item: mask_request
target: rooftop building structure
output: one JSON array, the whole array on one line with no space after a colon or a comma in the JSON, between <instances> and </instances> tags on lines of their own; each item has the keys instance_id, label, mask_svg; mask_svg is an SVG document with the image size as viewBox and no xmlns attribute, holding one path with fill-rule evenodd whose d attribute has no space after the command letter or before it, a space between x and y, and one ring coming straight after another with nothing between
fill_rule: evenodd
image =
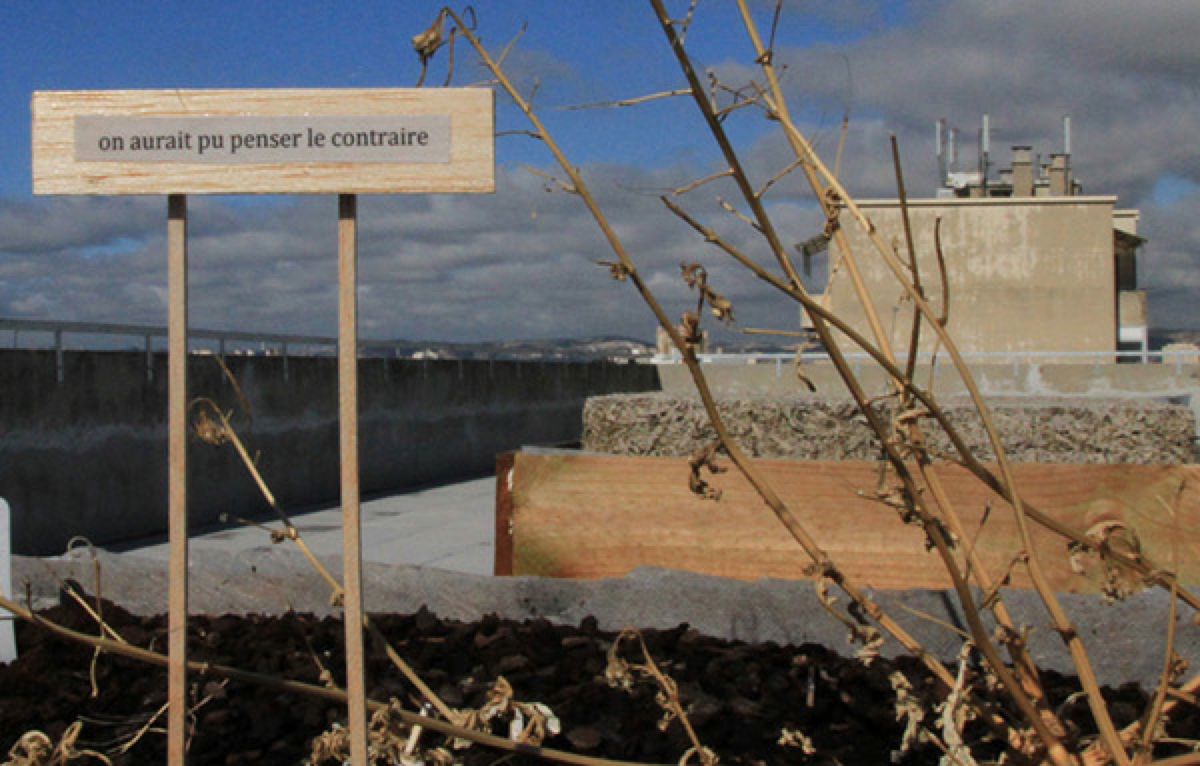
<instances>
[{"instance_id":1,"label":"rooftop building structure","mask_svg":"<svg viewBox=\"0 0 1200 766\"><path fill-rule=\"evenodd\" d=\"M1096 352L1148 349L1145 293L1138 288L1139 211L1118 208L1116 196L1085 195L1071 168L1069 119L1064 120L1064 149L1043 165L1028 145L1012 146L1011 165L991 178L988 124L985 115L977 167L969 172L960 169L956 133L938 122L937 153L941 183L934 198L908 199L908 211L919 268L928 301L947 317L947 327L964 353L1060 353L1063 360L1094 361ZM876 309L896 352L907 352L913 306L860 227L845 225L846 238ZM826 305L868 337L873 334L835 241L829 249L829 277L824 298ZM901 206L897 199L857 201L884 239L907 261ZM944 259L946 285L942 285L937 255L939 247Z\"/></svg>"}]
</instances>

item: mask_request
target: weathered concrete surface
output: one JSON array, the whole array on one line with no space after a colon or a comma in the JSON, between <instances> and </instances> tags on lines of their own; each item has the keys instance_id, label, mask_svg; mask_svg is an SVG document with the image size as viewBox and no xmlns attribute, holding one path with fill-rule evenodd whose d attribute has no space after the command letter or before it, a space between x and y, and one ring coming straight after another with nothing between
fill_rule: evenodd
<instances>
[{"instance_id":1,"label":"weathered concrete surface","mask_svg":"<svg viewBox=\"0 0 1200 766\"><path fill-rule=\"evenodd\" d=\"M59 553L74 534L102 543L153 534L167 527L166 381L165 354L155 355L151 377L143 353L66 352L60 384L53 351L0 350L0 494L13 506L13 550L26 554ZM578 440L584 399L598 393L658 389L657 369L638 365L366 360L360 362L360 440L362 491L369 493L486 473L492 469L495 454L525 444L550 444ZM336 360L332 358L229 357L227 361L248 403L252 417L245 415L235 392L211 357L189 358L189 398L210 397L224 409L238 411L235 422L273 492L285 508L318 504L338 497ZM232 448L217 449L192 441L189 459L189 513L194 525L211 524L224 512L248 517L268 509Z\"/></svg>"},{"instance_id":2,"label":"weathered concrete surface","mask_svg":"<svg viewBox=\"0 0 1200 766\"><path fill-rule=\"evenodd\" d=\"M472 621L490 613L515 619L539 617L571 625L592 614L603 629L618 630L626 626L670 628L684 622L706 634L745 641L773 641L784 644L819 643L852 654L844 629L818 603L811 581L762 580L752 583L658 569L639 570L622 579L586 581L485 577L425 568L368 564L364 568L365 605L370 612L411 613L424 606L443 617ZM247 550L237 554L206 551L191 560L190 611L206 614L241 613L279 614L289 608L321 615L335 614L328 600L328 588L295 552L278 547ZM1151 686L1161 671L1163 642L1170 598L1165 592L1145 592L1111 606L1094 597L1062 595L1063 606L1079 628L1102 684L1132 681ZM951 593L936 591L877 592L881 606L942 659L953 662L961 642L958 636L929 618L962 628L964 621ZM166 605L166 561L99 552L104 595L138 614L162 614ZM13 583L20 594L28 583L35 607L57 603L59 583L68 576L93 591L96 567L88 551L80 550L67 557L51 559L16 557ZM1070 659L1036 599L1029 591L1005 591L1005 599L1018 625L1029 625L1031 652L1041 667L1071 673ZM1191 624L1190 609L1179 609L1175 650L1195 665L1200 659L1200 629ZM889 657L903 650L890 640L883 650ZM340 572L337 559L328 560L331 567Z\"/></svg>"},{"instance_id":3,"label":"weathered concrete surface","mask_svg":"<svg viewBox=\"0 0 1200 766\"><path fill-rule=\"evenodd\" d=\"M992 398L989 404L1010 459L1020 462L1175 464L1195 462L1195 416L1189 406L1151 399L1070 399ZM818 460L872 460L880 456L876 439L854 404L848 400L802 396L724 398L718 406L736 441L753 457ZM686 456L716 439L699 398L665 393L598 396L589 400L584 411L584 450L613 454L659 456ZM984 461L994 458L985 433L969 402L942 398L941 404L969 447ZM933 450L949 454L952 446L941 430L927 420L929 442ZM887 399L879 407L891 406Z\"/></svg>"},{"instance_id":4,"label":"weathered concrete surface","mask_svg":"<svg viewBox=\"0 0 1200 766\"><path fill-rule=\"evenodd\" d=\"M1185 363L1186 357L1160 364L1123 364L1099 363L1055 364L1017 355L1010 360L971 363L972 373L983 395L1001 397L1013 395L1115 398L1129 397L1200 398L1200 365ZM797 378L792 360L777 359L755 364L709 363L702 366L709 384L718 395L732 397L805 394L807 389ZM968 393L953 366L944 359L931 372L929 363L918 364L914 378L938 396L960 396ZM825 398L850 398L834 367L827 362L805 363L799 370L816 387L816 395ZM872 396L887 394L891 389L886 373L870 359L852 359L851 363L865 390ZM682 364L665 364L659 366L663 391L685 395L695 392L690 375Z\"/></svg>"},{"instance_id":5,"label":"weathered concrete surface","mask_svg":"<svg viewBox=\"0 0 1200 766\"><path fill-rule=\"evenodd\" d=\"M897 200L858 200L858 204L883 242L904 242L906 216L927 295L935 311L946 311L947 329L963 352L1034 351L1113 351L1114 329L1118 326L1114 243L1114 196L1017 197L1007 198L949 199L909 199L903 212ZM897 352L908 348L913 303L902 299L903 289L872 244L865 229L843 216L842 239L832 242L828 263L837 263L843 255L838 246L843 241L856 257L861 277ZM844 268L828 287L829 309L870 338L864 309ZM949 303L943 306L938 253L942 253Z\"/></svg>"}]
</instances>

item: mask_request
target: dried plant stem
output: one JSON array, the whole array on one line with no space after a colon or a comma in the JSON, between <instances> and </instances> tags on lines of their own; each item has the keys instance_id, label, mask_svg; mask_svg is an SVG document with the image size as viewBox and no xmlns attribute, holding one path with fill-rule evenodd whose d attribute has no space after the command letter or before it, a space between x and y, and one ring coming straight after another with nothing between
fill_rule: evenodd
<instances>
[{"instance_id":1,"label":"dried plant stem","mask_svg":"<svg viewBox=\"0 0 1200 766\"><path fill-rule=\"evenodd\" d=\"M703 226L689 216L670 199L663 196L663 202L670 209L704 235L706 240L715 243L762 278L778 287L799 300L807 307L813 307L815 320L822 321L828 317L832 320L836 319L820 306L806 293L784 283L725 242L712 231ZM882 442L887 446L887 437L883 426L867 403L865 393L859 388L843 358L839 354L835 345L828 344L832 359L840 360L842 375L860 407L880 436ZM970 612L968 608L973 602L961 576L954 578L956 568L951 562L948 566L957 585L956 590L960 596L965 597L964 612ZM976 621L973 625L973 634L981 643L981 650L986 651L991 645L987 638L981 622ZM1042 721L1045 716L1045 711L1039 708L1033 701L1029 699L1025 713L1035 721ZM895 363L883 357L877 349L873 349L879 356L878 361L890 366L893 373L900 379L901 372L895 368ZM839 329L860 338L864 347L869 347L869 343L838 319ZM1017 694L1025 685L1009 677L1009 686ZM1005 673L1003 661L993 651L991 658L999 667L1001 675ZM944 554L944 558L951 554L948 547L943 540L943 545L938 546L939 552ZM946 672L943 681L948 683L948 688L952 688L952 679ZM906 648L918 655L923 655L901 639ZM902 460L897 456L895 462L899 463L901 471L906 471ZM881 622L882 625L895 635L893 629ZM1048 725L1045 734L1052 733ZM909 493L915 497L920 493L914 492ZM927 524L926 529L936 526ZM839 582L845 590L845 583ZM846 592L853 597L854 593Z\"/></svg>"},{"instance_id":2,"label":"dried plant stem","mask_svg":"<svg viewBox=\"0 0 1200 766\"><path fill-rule=\"evenodd\" d=\"M211 400L201 399L194 402L209 407L218 419L221 437L232 444L266 500L286 527L282 533L272 532L272 537L290 540L302 553L316 572L329 584L332 592L332 600L336 605L341 603L343 588L340 582L313 553L298 530L279 505L270 489L226 415ZM363 614L363 624L383 647L391 662L442 716L450 720L452 711L395 650L366 614Z\"/></svg>"},{"instance_id":3,"label":"dried plant stem","mask_svg":"<svg viewBox=\"0 0 1200 766\"><path fill-rule=\"evenodd\" d=\"M920 270L914 244L908 205L907 191L905 186L897 139L893 132L890 139L902 223L910 269L915 289L923 295ZM912 320L905 372L905 380L912 380L914 376L920 344L921 322L921 314L914 310ZM900 392L906 396L906 392Z\"/></svg>"},{"instance_id":4,"label":"dried plant stem","mask_svg":"<svg viewBox=\"0 0 1200 766\"><path fill-rule=\"evenodd\" d=\"M1002 600L997 598L992 610L997 621L1009 636L1008 649L1014 663L1014 672L1021 686L1050 728L1059 737L1065 736L1065 728L1051 710L1041 683L1037 667L1028 652ZM930 459L923 432L916 418L907 422L908 439L913 446L918 469L925 484L931 491L937 507L943 509L943 517L949 525L952 533L960 539L967 539L962 523L942 485L936 469ZM919 264L914 243L908 205L907 193L897 139L893 132L890 140L905 242L914 289L920 294L924 295ZM922 315L914 309L912 319L904 380L914 380L920 344ZM985 592L998 592L977 554L975 545L967 551L968 571L972 571ZM905 401L904 407L911 406L911 389L901 389L900 393ZM939 264L942 268L943 290L947 290L944 267L939 251Z\"/></svg>"},{"instance_id":5,"label":"dried plant stem","mask_svg":"<svg viewBox=\"0 0 1200 766\"><path fill-rule=\"evenodd\" d=\"M1147 763L1152 756L1155 735L1163 715L1167 692L1172 684L1173 670L1176 660L1175 649L1177 608L1178 602L1176 587L1172 593L1172 597L1167 626L1163 667L1157 688L1151 703L1140 723L1141 727L1141 738L1135 750L1134 763L1139 765Z\"/></svg>"},{"instance_id":6,"label":"dried plant stem","mask_svg":"<svg viewBox=\"0 0 1200 766\"><path fill-rule=\"evenodd\" d=\"M671 211L691 226L708 242L718 247L751 271L758 278L799 302L811 316L833 327L869 356L893 378L903 384L906 392L917 400L944 431L964 466L1007 502L1011 502L1011 491L990 469L976 458L933 396L910 380L905 380L903 372L892 359L851 326L807 293L794 287L770 272L725 241L713 230L694 219L668 197L660 198ZM1169 590L1176 581L1174 575L1139 558L1099 545L1085 534L1066 525L1026 502L1024 506L1026 515L1041 526L1065 539L1097 553L1110 562L1135 573L1144 580ZM1178 591L1179 598L1200 612L1200 596L1185 589Z\"/></svg>"},{"instance_id":7,"label":"dried plant stem","mask_svg":"<svg viewBox=\"0 0 1200 766\"><path fill-rule=\"evenodd\" d=\"M994 452L1008 500L1013 508L1020 538L1027 556L1026 565L1032 582L1054 624L1054 629L1062 638L1072 658L1094 719L1102 737L1114 760L1121 766L1129 766L1129 759L1123 749L1081 638L1048 583L1032 540L1023 501L1018 491L1007 456L987 406L964 360L946 331L936 320L936 315L905 274L902 265L867 221L864 226L884 260L917 308L930 322L959 373L983 424ZM860 212L849 197L844 197L847 207L861 216ZM782 122L790 135L799 135L793 126Z\"/></svg>"},{"instance_id":8,"label":"dried plant stem","mask_svg":"<svg viewBox=\"0 0 1200 766\"><path fill-rule=\"evenodd\" d=\"M422 714L392 707L392 711L406 724L420 726L446 736L464 739L478 744L545 760L581 766L645 766L649 765L595 758L543 747L523 744L428 717ZM108 653L161 667L167 667L168 659L165 655L135 646L81 633L43 618L27 608L0 595L0 608L7 610L17 617L39 626L62 638L98 648ZM248 671L224 665L190 660L187 664L190 672L202 675L209 674L282 692L320 698L342 704L347 701L347 694L341 689L325 687ZM389 707L386 703L368 700L367 705L373 711Z\"/></svg>"},{"instance_id":9,"label":"dried plant stem","mask_svg":"<svg viewBox=\"0 0 1200 766\"><path fill-rule=\"evenodd\" d=\"M489 69L526 117L569 178L622 265L626 274L681 354L716 432L731 459L809 557L856 602L910 652L924 660L928 668L951 688L954 679L941 664L901 626L888 616L859 588L834 567L828 555L808 533L733 440L716 408L715 399L701 370L695 355L646 284L576 168L569 162L530 105L515 88L504 72L500 70L476 36L468 29L463 34ZM802 291L798 277L794 284ZM743 174L738 183L745 182Z\"/></svg>"},{"instance_id":10,"label":"dried plant stem","mask_svg":"<svg viewBox=\"0 0 1200 766\"><path fill-rule=\"evenodd\" d=\"M684 186L674 190L673 194L677 195L681 195L714 181L733 175L733 171L729 169L724 170L690 183Z\"/></svg>"},{"instance_id":11,"label":"dried plant stem","mask_svg":"<svg viewBox=\"0 0 1200 766\"><path fill-rule=\"evenodd\" d=\"M559 107L560 111L568 111L599 108L627 107L661 99L690 95L688 89L677 89L628 99L606 102L596 102ZM503 67L503 56L497 62L498 66Z\"/></svg>"},{"instance_id":12,"label":"dried plant stem","mask_svg":"<svg viewBox=\"0 0 1200 766\"><path fill-rule=\"evenodd\" d=\"M969 590L961 577L948 544L929 514L901 457L889 443L888 434L873 412L852 374L843 371L844 361L820 318L814 317L814 328L824 342L848 387L875 431L906 490L913 508L922 520L928 538L943 558L977 643L1009 691L1056 761L1066 763L1071 759L1058 738L1046 727L1036 706L1023 694L991 645L975 610ZM748 203L758 216L759 228L766 236L794 287L799 287L799 282L780 244L752 192L721 125L712 116L711 103L701 97L697 102L738 181ZM739 1L746 26L753 40L759 63L767 73L775 99L773 103L764 93L775 117L788 126L789 122L768 52L763 49L744 3ZM691 82L696 77L690 62L664 11L660 0L651 0L666 35L685 75ZM805 162L803 166L830 220L835 216L834 199L824 189L812 163ZM876 318L871 323L883 353L892 362L888 340ZM859 279L856 286L870 320L874 309ZM845 262L853 277L857 270L852 257L846 257ZM796 151L797 157L802 160L813 154L805 142L806 152ZM898 387L904 379L911 382L911 376L897 377ZM840 229L834 228L835 239L842 236ZM804 294L802 287L791 292Z\"/></svg>"},{"instance_id":13,"label":"dried plant stem","mask_svg":"<svg viewBox=\"0 0 1200 766\"><path fill-rule=\"evenodd\" d=\"M890 443L886 427L873 410L820 315L813 315L813 325L856 402L877 435L922 520L927 536L944 561L956 592L963 605L974 640L993 666L1015 702L1046 745L1055 761L1064 764L1071 760L1065 748L1043 720L1042 711L1024 694L1020 685L1007 669L991 641L975 607L969 588L958 569L950 546L921 500L914 481L902 458ZM722 126L712 113L712 105L706 98L696 97L696 102L734 175L745 200L755 215L759 230L763 233L789 279L788 292L802 297L806 307L813 302L804 289L764 209L760 203ZM696 74L660 0L651 0L677 60L694 93L701 92L695 85ZM760 488L727 445L730 456L797 539L789 521L791 514L779 503L784 513L776 509L777 498L769 488ZM829 216L835 212L828 208L831 204L810 163L804 162L803 167ZM876 316L871 324L884 357L895 367L886 336ZM859 278L856 285L869 317L875 312ZM760 62L769 59L751 28ZM853 276L858 271L852 257L844 259ZM836 577L832 577L855 601L860 599ZM768 63L762 63L776 89L778 84ZM952 689L952 681L943 669L943 682ZM761 268L751 267L760 276L765 273ZM839 228L834 231L834 237L844 236ZM779 115L780 120L787 120L786 111ZM896 381L912 380L896 375ZM814 551L805 546L811 557ZM727 440L718 428L718 435ZM850 252L843 244L843 252Z\"/></svg>"},{"instance_id":14,"label":"dried plant stem","mask_svg":"<svg viewBox=\"0 0 1200 766\"><path fill-rule=\"evenodd\" d=\"M679 721L692 745L692 750L705 766L712 766L717 760L710 750L702 745L692 725L680 698L676 682L660 670L648 649L640 632L632 628L625 628L615 640L611 651L615 654L623 640L630 637L636 638L642 653L644 662L634 667L643 671L652 678L659 688L663 698L660 703L670 715Z\"/></svg>"},{"instance_id":15,"label":"dried plant stem","mask_svg":"<svg viewBox=\"0 0 1200 766\"><path fill-rule=\"evenodd\" d=\"M761 66L768 78L770 93L764 96L797 154L808 160L804 166L820 173L823 181L836 191L845 207L855 215L898 282L912 300L916 311L927 318L952 360L970 394L992 445L1004 484L1008 489L1022 544L1027 556L1027 568L1035 588L1053 621L1055 629L1067 645L1101 736L1112 756L1120 766L1130 765L1102 695L1088 656L1076 629L1062 608L1046 579L1032 542L1025 512L1007 456L985 403L964 360L946 331L936 320L936 316L903 268L899 261L858 207L823 164L790 119L774 69L765 53L745 0L738 0L738 5ZM1038 731L1039 736L1047 742L1056 761L1068 756L1056 738L1047 738L1048 732ZM1009 686L1015 702L1024 696ZM1036 726L1039 718L1029 722Z\"/></svg>"}]
</instances>

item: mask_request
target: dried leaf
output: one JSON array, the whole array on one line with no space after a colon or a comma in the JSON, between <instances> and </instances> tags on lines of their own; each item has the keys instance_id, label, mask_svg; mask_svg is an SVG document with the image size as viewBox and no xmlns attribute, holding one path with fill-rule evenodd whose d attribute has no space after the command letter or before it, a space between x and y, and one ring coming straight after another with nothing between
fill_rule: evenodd
<instances>
[{"instance_id":1,"label":"dried leaf","mask_svg":"<svg viewBox=\"0 0 1200 766\"><path fill-rule=\"evenodd\" d=\"M712 486L702 478L701 471L706 468L711 474L724 473L727 469L715 463L715 458L722 444L717 440L693 453L689 459L689 488L693 493L712 500L719 500L723 492L718 488Z\"/></svg>"},{"instance_id":2,"label":"dried leaf","mask_svg":"<svg viewBox=\"0 0 1200 766\"><path fill-rule=\"evenodd\" d=\"M703 336L700 329L699 318L691 311L683 313L678 330L684 341L690 349L694 349L703 343Z\"/></svg>"},{"instance_id":3,"label":"dried leaf","mask_svg":"<svg viewBox=\"0 0 1200 766\"><path fill-rule=\"evenodd\" d=\"M198 439L211 446L218 447L228 443L230 439L228 431L224 424L211 417L206 408L201 407L197 412L193 422L193 429Z\"/></svg>"},{"instance_id":4,"label":"dried leaf","mask_svg":"<svg viewBox=\"0 0 1200 766\"><path fill-rule=\"evenodd\" d=\"M680 264L682 276L688 287L694 289L701 285L705 285L707 278L707 272L701 264L685 262Z\"/></svg>"},{"instance_id":5,"label":"dried leaf","mask_svg":"<svg viewBox=\"0 0 1200 766\"><path fill-rule=\"evenodd\" d=\"M863 644L855 656L868 666L878 657L884 641L882 633L868 622L862 606L852 602L845 612L837 608L838 599L829 592L830 580L825 576L819 576L814 583L818 600L828 613L844 625L848 631L847 639L852 644Z\"/></svg>"},{"instance_id":6,"label":"dried leaf","mask_svg":"<svg viewBox=\"0 0 1200 766\"><path fill-rule=\"evenodd\" d=\"M413 48L424 65L429 60L444 43L444 26L446 13L442 11L437 16L429 28L415 36L411 40Z\"/></svg>"},{"instance_id":7,"label":"dried leaf","mask_svg":"<svg viewBox=\"0 0 1200 766\"><path fill-rule=\"evenodd\" d=\"M487 693L482 707L477 710L454 711L453 722L462 727L491 734L493 721L505 725L507 736L514 742L535 746L540 745L546 737L561 733L561 722L547 705L538 702L528 703L515 700L511 684L501 675ZM450 745L455 749L464 749L472 745L468 740L454 739Z\"/></svg>"},{"instance_id":8,"label":"dried leaf","mask_svg":"<svg viewBox=\"0 0 1200 766\"><path fill-rule=\"evenodd\" d=\"M898 671L893 671L888 678L895 694L894 705L894 713L897 721L905 723L905 729L901 737L899 755L903 757L926 738L922 725L927 712L921 700L916 694L912 685L904 674Z\"/></svg>"},{"instance_id":9,"label":"dried leaf","mask_svg":"<svg viewBox=\"0 0 1200 766\"><path fill-rule=\"evenodd\" d=\"M1143 561L1142 546L1135 530L1121 520L1100 520L1086 531L1087 544L1072 542L1067 545L1070 565L1073 572L1097 582L1104 598L1110 602L1122 600L1144 588L1146 584L1131 571L1104 559L1100 552L1105 550L1115 552L1137 561Z\"/></svg>"},{"instance_id":10,"label":"dried leaf","mask_svg":"<svg viewBox=\"0 0 1200 766\"><path fill-rule=\"evenodd\" d=\"M777 743L780 747L788 747L799 748L804 755L813 755L817 752L811 738L801 732L793 729L783 728Z\"/></svg>"},{"instance_id":11,"label":"dried leaf","mask_svg":"<svg viewBox=\"0 0 1200 766\"><path fill-rule=\"evenodd\" d=\"M621 640L626 634L622 633L609 649L607 656L607 662L604 677L607 684L612 688L617 688L629 691L636 682L631 666L618 654Z\"/></svg>"},{"instance_id":12,"label":"dried leaf","mask_svg":"<svg viewBox=\"0 0 1200 766\"><path fill-rule=\"evenodd\" d=\"M714 316L727 324L734 322L733 305L729 300L707 287L704 287L702 291L707 301Z\"/></svg>"},{"instance_id":13,"label":"dried leaf","mask_svg":"<svg viewBox=\"0 0 1200 766\"><path fill-rule=\"evenodd\" d=\"M610 271L612 278L618 281L625 281L632 272L624 263L618 262L597 260L595 263L607 267Z\"/></svg>"}]
</instances>

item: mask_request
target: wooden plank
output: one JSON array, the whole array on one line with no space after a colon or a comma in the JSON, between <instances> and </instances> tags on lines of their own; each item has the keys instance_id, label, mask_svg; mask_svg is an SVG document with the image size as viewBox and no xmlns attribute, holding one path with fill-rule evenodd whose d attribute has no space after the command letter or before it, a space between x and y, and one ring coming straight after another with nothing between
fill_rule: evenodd
<instances>
[{"instance_id":1,"label":"wooden plank","mask_svg":"<svg viewBox=\"0 0 1200 766\"><path fill-rule=\"evenodd\" d=\"M357 201L355 195L339 195L338 253L339 298L338 388L339 394L339 435L343 546L343 607L346 656L346 684L351 760L352 766L368 766L368 749L364 635L364 613L362 585L361 525L358 423L359 412L358 401Z\"/></svg>"},{"instance_id":2,"label":"wooden plank","mask_svg":"<svg viewBox=\"0 0 1200 766\"><path fill-rule=\"evenodd\" d=\"M510 480L512 479L515 459L515 453L503 453L497 456L496 469L497 478L495 508L494 549L494 575L499 576L513 575L513 545L512 530L513 506Z\"/></svg>"},{"instance_id":3,"label":"wooden plank","mask_svg":"<svg viewBox=\"0 0 1200 766\"><path fill-rule=\"evenodd\" d=\"M506 568L513 574L579 578L619 577L640 566L666 567L742 579L805 577L808 558L735 469L711 479L724 493L720 502L701 499L688 490L688 467L683 459L576 455L537 455L518 453L509 476L498 476L499 489L510 487L511 556ZM794 513L844 571L860 583L886 589L945 588L949 583L939 558L926 550L920 529L902 523L894 510L872 498L878 479L878 464L865 462L758 461L764 473ZM1015 466L1017 482L1028 501L1053 517L1082 531L1106 520L1121 520L1136 532L1145 555L1153 562L1176 569L1187 584L1200 584L1200 466L1071 465L1024 464ZM1021 548L1012 509L963 469L948 464L938 469L970 535L981 529L974 543L992 575L1003 573ZM1091 569L1085 577L1072 572L1063 539L1035 524L1034 543L1054 587L1062 592L1096 592L1102 573ZM1017 570L1013 585L1028 588L1026 575Z\"/></svg>"},{"instance_id":4,"label":"wooden plank","mask_svg":"<svg viewBox=\"0 0 1200 766\"><path fill-rule=\"evenodd\" d=\"M187 449L187 359L188 355L187 198L181 195L170 195L168 199L168 367L169 549L168 600L168 765L181 766L186 762L187 718L189 710L187 689L188 558Z\"/></svg>"},{"instance_id":5,"label":"wooden plank","mask_svg":"<svg viewBox=\"0 0 1200 766\"><path fill-rule=\"evenodd\" d=\"M32 95L34 194L168 194L494 192L494 95L488 88L411 89L367 89L43 91ZM211 140L203 147L203 138L222 138L220 149ZM116 160L95 159L111 155Z\"/></svg>"}]
</instances>

